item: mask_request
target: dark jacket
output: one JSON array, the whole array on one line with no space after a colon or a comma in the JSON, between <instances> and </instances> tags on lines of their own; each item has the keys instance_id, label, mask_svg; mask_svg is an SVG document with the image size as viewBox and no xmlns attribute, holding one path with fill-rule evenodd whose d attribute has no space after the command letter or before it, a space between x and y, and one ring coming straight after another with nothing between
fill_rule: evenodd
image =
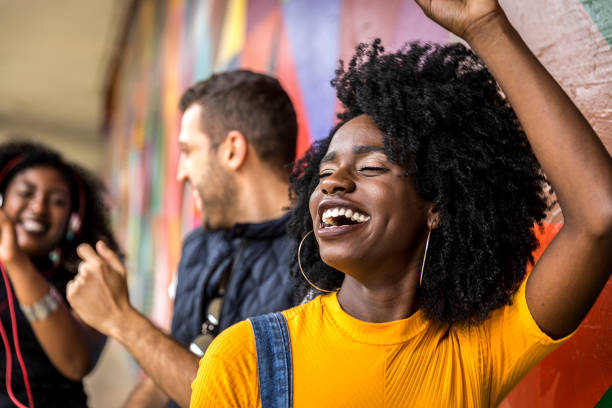
<instances>
[{"instance_id":1,"label":"dark jacket","mask_svg":"<svg viewBox=\"0 0 612 408\"><path fill-rule=\"evenodd\" d=\"M177 286L172 324L172 334L183 346L188 346L201 332L204 314L210 300L217 292L222 274L230 266L231 270L221 313L220 330L249 317L286 309L296 305L296 299L293 295L295 284L289 270L291 242L286 235L286 225L289 215L280 218L256 224L237 224L232 229L207 231L199 227L185 239L179 265Z\"/></svg>"}]
</instances>

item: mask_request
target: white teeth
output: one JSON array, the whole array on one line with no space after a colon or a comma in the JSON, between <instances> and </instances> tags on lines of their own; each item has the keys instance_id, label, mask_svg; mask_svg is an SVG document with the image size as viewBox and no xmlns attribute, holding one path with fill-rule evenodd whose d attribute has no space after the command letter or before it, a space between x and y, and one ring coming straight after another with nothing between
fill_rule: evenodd
<instances>
[{"instance_id":1,"label":"white teeth","mask_svg":"<svg viewBox=\"0 0 612 408\"><path fill-rule=\"evenodd\" d=\"M45 226L41 223L33 220L25 220L21 222L23 227L27 232L38 233L42 232L45 230Z\"/></svg>"},{"instance_id":2,"label":"white teeth","mask_svg":"<svg viewBox=\"0 0 612 408\"><path fill-rule=\"evenodd\" d=\"M355 222L362 223L370 220L371 217L357 212L350 209L342 208L338 207L336 208L331 208L324 211L322 215L322 219L324 223L332 226L336 226L339 224L336 218L342 216L347 218Z\"/></svg>"}]
</instances>

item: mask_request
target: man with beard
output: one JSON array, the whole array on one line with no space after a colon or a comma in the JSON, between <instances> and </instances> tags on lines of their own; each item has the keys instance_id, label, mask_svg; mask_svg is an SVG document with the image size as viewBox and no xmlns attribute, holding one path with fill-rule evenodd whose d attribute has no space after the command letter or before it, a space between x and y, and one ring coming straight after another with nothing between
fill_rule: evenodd
<instances>
[{"instance_id":1,"label":"man with beard","mask_svg":"<svg viewBox=\"0 0 612 408\"><path fill-rule=\"evenodd\" d=\"M294 305L293 281L289 273L289 242L284 231L287 218L289 164L295 156L297 137L296 115L289 98L276 79L248 71L238 70L215 75L188 88L180 100L182 116L179 140L180 152L177 179L190 184L197 205L203 214L202 227L195 230L185 239L180 260L172 326L172 338L163 333L129 304L125 270L114 253L100 242L93 248L85 244L77 249L82 259L78 274L68 287L68 299L76 312L88 324L123 344L149 375L133 392L128 402L129 407L151 407L169 405L188 406L191 392L190 385L197 372L199 358L212 338L227 327L250 316L283 310Z\"/></svg>"}]
</instances>

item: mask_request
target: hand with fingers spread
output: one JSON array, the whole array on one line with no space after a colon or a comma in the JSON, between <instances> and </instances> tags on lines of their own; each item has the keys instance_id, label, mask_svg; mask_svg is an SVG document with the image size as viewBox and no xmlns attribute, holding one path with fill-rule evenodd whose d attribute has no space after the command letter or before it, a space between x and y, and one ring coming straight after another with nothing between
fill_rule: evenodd
<instances>
[{"instance_id":1,"label":"hand with fingers spread","mask_svg":"<svg viewBox=\"0 0 612 408\"><path fill-rule=\"evenodd\" d=\"M469 41L468 39L473 31L478 29L479 24L485 23L491 18L498 16L505 16L497 0L416 0L416 2L423 10L428 17L455 34Z\"/></svg>"},{"instance_id":2,"label":"hand with fingers spread","mask_svg":"<svg viewBox=\"0 0 612 408\"><path fill-rule=\"evenodd\" d=\"M82 320L99 331L107 335L112 335L113 330L118 328L126 312L132 309L129 303L126 275L126 271L116 254L105 245L102 241L98 241L95 250L88 244L82 244L76 250L82 261L78 269L78 275L67 285L67 299Z\"/></svg>"}]
</instances>

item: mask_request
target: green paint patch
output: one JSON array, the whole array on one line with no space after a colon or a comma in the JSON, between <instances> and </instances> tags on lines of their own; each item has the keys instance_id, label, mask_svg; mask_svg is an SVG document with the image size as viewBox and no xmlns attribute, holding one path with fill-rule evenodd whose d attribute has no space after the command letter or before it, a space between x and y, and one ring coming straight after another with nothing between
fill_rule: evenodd
<instances>
[{"instance_id":1,"label":"green paint patch","mask_svg":"<svg viewBox=\"0 0 612 408\"><path fill-rule=\"evenodd\" d=\"M581 2L600 31L612 49L612 1L608 0L581 0Z\"/></svg>"}]
</instances>

